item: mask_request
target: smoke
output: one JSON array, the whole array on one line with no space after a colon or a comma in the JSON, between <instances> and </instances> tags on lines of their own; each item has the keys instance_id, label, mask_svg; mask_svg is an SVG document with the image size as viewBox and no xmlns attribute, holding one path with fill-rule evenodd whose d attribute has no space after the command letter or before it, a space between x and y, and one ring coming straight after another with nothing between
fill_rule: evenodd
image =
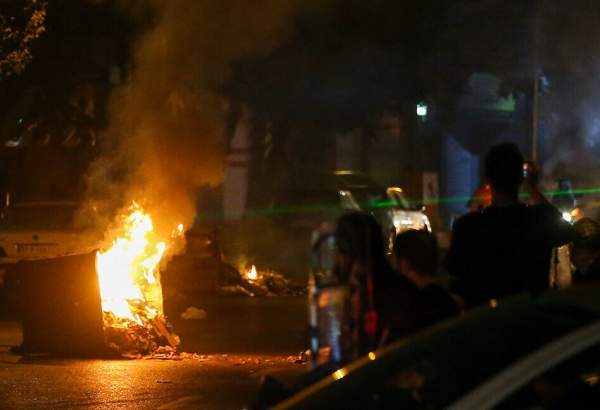
<instances>
[{"instance_id":1,"label":"smoke","mask_svg":"<svg viewBox=\"0 0 600 410\"><path fill-rule=\"evenodd\" d=\"M136 41L130 78L111 95L109 107L109 125L103 143L104 154L91 167L88 178L89 191L109 212L134 200L140 202L152 215L160 232L169 233L179 222L190 227L196 212L196 191L201 185L221 183L224 169L224 118L228 103L216 91L228 81L232 62L250 55L267 52L290 35L292 16L300 11L300 1L261 0L257 1L237 0L222 1L204 0L157 0L151 3L155 20L152 28ZM149 15L139 3L123 0L118 7L134 18ZM302 2L304 11L308 2Z\"/></svg>"},{"instance_id":2,"label":"smoke","mask_svg":"<svg viewBox=\"0 0 600 410\"><path fill-rule=\"evenodd\" d=\"M571 178L578 187L585 187L600 183L597 171L600 164L597 159L600 152L600 84L597 74L600 70L600 44L596 41L600 34L600 8L597 2L585 0L578 0L571 2L562 2L558 0L547 0L541 3L540 11L542 18L540 45L542 58L541 63L549 81L548 91L540 96L541 118L544 128L542 144L545 148L545 172L551 174L556 178Z\"/></svg>"}]
</instances>

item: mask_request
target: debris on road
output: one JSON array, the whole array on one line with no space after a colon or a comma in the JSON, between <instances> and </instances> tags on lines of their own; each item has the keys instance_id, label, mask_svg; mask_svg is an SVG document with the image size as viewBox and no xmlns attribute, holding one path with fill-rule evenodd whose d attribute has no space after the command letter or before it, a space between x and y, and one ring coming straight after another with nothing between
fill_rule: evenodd
<instances>
[{"instance_id":1,"label":"debris on road","mask_svg":"<svg viewBox=\"0 0 600 410\"><path fill-rule=\"evenodd\" d=\"M160 316L156 316L149 321L150 325L143 326L135 322L128 320L124 320L110 313L105 312L104 317L105 323L110 324L105 329L105 338L107 346L114 352L126 358L139 358L146 355L157 354L164 354L164 349L174 352L179 344L179 337L174 334L164 317Z\"/></svg>"},{"instance_id":2,"label":"debris on road","mask_svg":"<svg viewBox=\"0 0 600 410\"><path fill-rule=\"evenodd\" d=\"M282 275L272 270L263 270L257 269L255 265L250 268L241 267L237 269L228 264L222 275L219 293L224 295L239 296L261 297L270 296L300 296L306 293L305 287L292 284L289 280Z\"/></svg>"},{"instance_id":3,"label":"debris on road","mask_svg":"<svg viewBox=\"0 0 600 410\"><path fill-rule=\"evenodd\" d=\"M191 306L186 309L180 316L182 319L187 320L201 320L206 318L207 316L207 312L203 309Z\"/></svg>"},{"instance_id":4,"label":"debris on road","mask_svg":"<svg viewBox=\"0 0 600 410\"><path fill-rule=\"evenodd\" d=\"M222 286L218 291L219 294L227 296L245 296L252 297L256 296L255 294L241 285L230 285L226 286Z\"/></svg>"},{"instance_id":5,"label":"debris on road","mask_svg":"<svg viewBox=\"0 0 600 410\"><path fill-rule=\"evenodd\" d=\"M138 358L145 360L176 361L194 361L205 362L217 365L222 365L238 367L247 367L254 370L262 368L267 368L284 364L297 365L304 365L306 362L301 355L293 356L295 355L287 356L276 355L270 356L243 355L215 354L207 355L195 353L183 352L177 352L169 348L163 346L153 353Z\"/></svg>"}]
</instances>

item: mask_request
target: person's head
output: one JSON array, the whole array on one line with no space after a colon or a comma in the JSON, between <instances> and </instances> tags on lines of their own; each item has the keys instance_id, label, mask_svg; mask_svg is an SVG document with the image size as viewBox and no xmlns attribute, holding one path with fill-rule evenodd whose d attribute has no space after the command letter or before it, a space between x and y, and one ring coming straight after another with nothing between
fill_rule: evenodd
<instances>
[{"instance_id":1,"label":"person's head","mask_svg":"<svg viewBox=\"0 0 600 410\"><path fill-rule=\"evenodd\" d=\"M517 145L510 143L504 143L493 146L487 153L485 159L485 175L491 186L494 193L511 194L517 194L520 186L523 180L523 171L524 159Z\"/></svg>"},{"instance_id":2,"label":"person's head","mask_svg":"<svg viewBox=\"0 0 600 410\"><path fill-rule=\"evenodd\" d=\"M434 235L424 230L408 230L398 235L394 241L393 252L394 265L399 272L416 284L432 279L436 272L438 267L439 254L437 241Z\"/></svg>"},{"instance_id":3,"label":"person's head","mask_svg":"<svg viewBox=\"0 0 600 410\"><path fill-rule=\"evenodd\" d=\"M600 256L600 224L589 218L582 218L573 225L577 234L571 248L571 259L573 264L577 270L583 273L587 272L589 268L596 258Z\"/></svg>"},{"instance_id":4,"label":"person's head","mask_svg":"<svg viewBox=\"0 0 600 410\"><path fill-rule=\"evenodd\" d=\"M337 263L339 268L337 270L342 280L347 279L350 270L353 264L357 263L369 268L374 276L380 275L385 265L385 249L381 227L372 216L359 212L354 212L342 216L338 219L335 234L338 253Z\"/></svg>"}]
</instances>

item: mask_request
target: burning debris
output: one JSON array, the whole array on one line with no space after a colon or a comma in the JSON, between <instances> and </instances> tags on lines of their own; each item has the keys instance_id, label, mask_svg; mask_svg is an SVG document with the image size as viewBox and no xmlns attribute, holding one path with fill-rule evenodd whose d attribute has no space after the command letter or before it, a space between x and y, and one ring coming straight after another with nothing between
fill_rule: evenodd
<instances>
[{"instance_id":1,"label":"burning debris","mask_svg":"<svg viewBox=\"0 0 600 410\"><path fill-rule=\"evenodd\" d=\"M152 354L162 347L168 347L174 353L179 343L179 338L173 333L164 316L162 287L160 280L159 265L169 247L183 232L183 225L179 224L167 241L161 238L154 229L152 218L141 206L134 202L119 219L117 229L113 232L114 238L111 248L97 253L96 268L98 275L106 343L114 351L126 357Z\"/></svg>"},{"instance_id":2,"label":"burning debris","mask_svg":"<svg viewBox=\"0 0 600 410\"><path fill-rule=\"evenodd\" d=\"M220 293L225 295L248 296L291 296L302 295L306 292L304 286L295 285L282 275L271 270L258 270L254 264L249 268L242 264L239 269L228 266L224 274L223 283L219 290Z\"/></svg>"},{"instance_id":3,"label":"burning debris","mask_svg":"<svg viewBox=\"0 0 600 410\"><path fill-rule=\"evenodd\" d=\"M258 274L255 265L252 265L251 269L248 270L245 275L247 280L252 282L258 279Z\"/></svg>"},{"instance_id":4,"label":"burning debris","mask_svg":"<svg viewBox=\"0 0 600 410\"><path fill-rule=\"evenodd\" d=\"M170 353L175 353L180 341L178 337L172 331L171 327L166 322L164 317L155 317L143 325L138 324L127 319L119 318L110 312L104 312L104 321L105 339L108 346L111 350L127 358L136 358L154 354L168 348Z\"/></svg>"}]
</instances>

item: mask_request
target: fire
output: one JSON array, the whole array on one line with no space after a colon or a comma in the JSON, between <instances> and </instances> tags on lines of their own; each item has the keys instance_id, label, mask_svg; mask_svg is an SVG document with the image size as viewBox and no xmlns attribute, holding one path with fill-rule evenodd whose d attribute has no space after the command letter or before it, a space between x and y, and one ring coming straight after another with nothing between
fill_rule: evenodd
<instances>
[{"instance_id":1,"label":"fire","mask_svg":"<svg viewBox=\"0 0 600 410\"><path fill-rule=\"evenodd\" d=\"M253 281L257 279L258 277L257 271L255 265L252 265L251 269L249 269L246 273L246 278L251 281Z\"/></svg>"},{"instance_id":2,"label":"fire","mask_svg":"<svg viewBox=\"0 0 600 410\"><path fill-rule=\"evenodd\" d=\"M160 263L168 247L167 242L159 237L155 231L151 216L141 206L134 202L123 216L111 247L107 251L98 251L96 262L100 290L102 309L105 314L111 314L119 320L125 323L132 321L140 325L145 325L155 317L163 315L163 306L162 291L158 269ZM183 224L177 227L177 233L183 233Z\"/></svg>"}]
</instances>

